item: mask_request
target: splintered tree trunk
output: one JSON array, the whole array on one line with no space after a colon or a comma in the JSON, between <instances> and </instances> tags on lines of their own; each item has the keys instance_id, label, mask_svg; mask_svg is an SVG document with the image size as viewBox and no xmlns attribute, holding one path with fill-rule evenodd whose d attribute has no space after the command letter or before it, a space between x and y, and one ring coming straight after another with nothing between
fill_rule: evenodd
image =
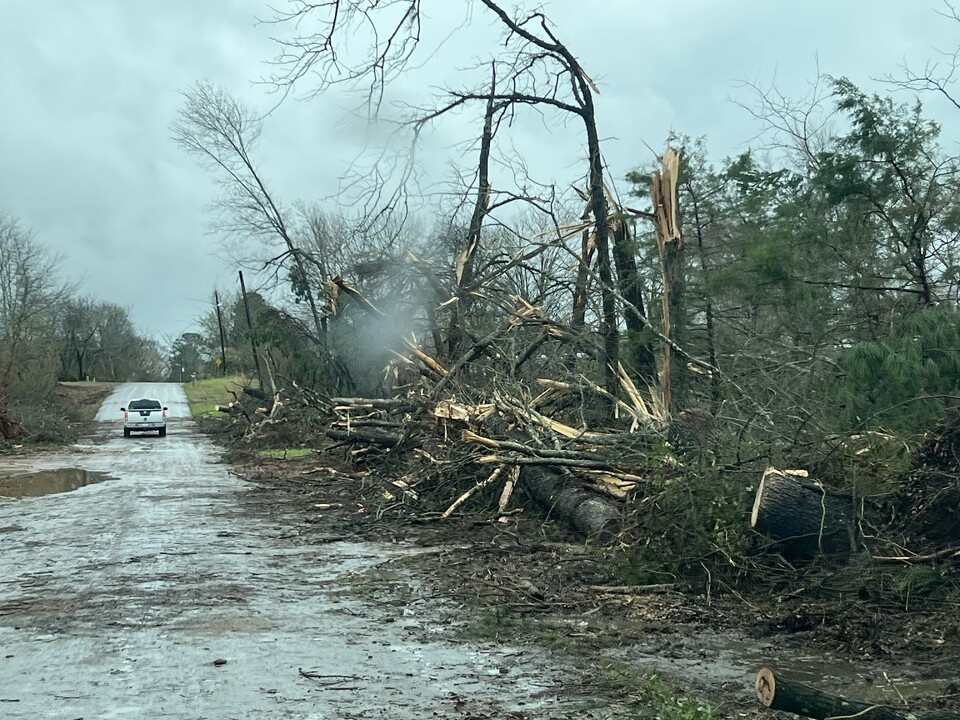
<instances>
[{"instance_id":1,"label":"splintered tree trunk","mask_svg":"<svg viewBox=\"0 0 960 720\"><path fill-rule=\"evenodd\" d=\"M565 482L565 475L544 466L523 466L521 474L521 484L528 489L535 499L553 515L564 521L587 536L602 540L612 539L620 529L621 521L620 507L613 502L581 488Z\"/></svg>"},{"instance_id":2,"label":"splintered tree trunk","mask_svg":"<svg viewBox=\"0 0 960 720\"><path fill-rule=\"evenodd\" d=\"M655 172L651 184L651 194L662 279L662 334L666 339L676 341L680 336L674 329L674 320L677 327L682 329L681 309L684 284L682 266L683 237L678 225L677 212L677 195L676 190L679 171L680 154L668 147L661 159L662 169ZM662 360L660 372L660 389L665 409L669 412L672 406L672 372L671 343L665 342L662 346Z\"/></svg>"},{"instance_id":3,"label":"splintered tree trunk","mask_svg":"<svg viewBox=\"0 0 960 720\"><path fill-rule=\"evenodd\" d=\"M912 717L918 720L960 720L960 714L947 711L935 711L927 713L911 713L906 709L849 700L828 694L814 688L785 678L771 667L763 667L758 671L756 682L757 697L764 707L818 720L830 718L856 718L860 720L907 720Z\"/></svg>"},{"instance_id":4,"label":"splintered tree trunk","mask_svg":"<svg viewBox=\"0 0 960 720\"><path fill-rule=\"evenodd\" d=\"M623 318L629 334L632 352L629 361L631 371L647 385L655 386L657 373L656 358L650 344L642 339L645 327L638 314L647 317L647 313L643 299L642 285L635 258L636 248L627 223L621 218L614 223L612 252L619 279L620 291L626 304L632 305L636 312L625 305L623 311Z\"/></svg>"},{"instance_id":5,"label":"splintered tree trunk","mask_svg":"<svg viewBox=\"0 0 960 720\"><path fill-rule=\"evenodd\" d=\"M589 230L584 230L582 234L582 249L579 257L577 275L574 292L573 302L572 327L579 329L584 327L587 302L587 291L589 276L589 266L591 265L593 252L591 248Z\"/></svg>"},{"instance_id":6,"label":"splintered tree trunk","mask_svg":"<svg viewBox=\"0 0 960 720\"><path fill-rule=\"evenodd\" d=\"M796 474L769 468L764 473L757 491L751 517L751 528L777 542L777 549L786 556L801 559L811 559L820 554L849 554L856 543L856 530L850 497L830 493L818 483Z\"/></svg>"}]
</instances>

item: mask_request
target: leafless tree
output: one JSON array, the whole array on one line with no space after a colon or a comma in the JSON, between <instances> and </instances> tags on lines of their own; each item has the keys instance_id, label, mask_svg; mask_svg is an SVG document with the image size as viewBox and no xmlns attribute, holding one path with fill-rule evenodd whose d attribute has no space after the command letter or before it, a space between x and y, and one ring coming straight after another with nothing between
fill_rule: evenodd
<instances>
[{"instance_id":1,"label":"leafless tree","mask_svg":"<svg viewBox=\"0 0 960 720\"><path fill-rule=\"evenodd\" d=\"M766 85L753 81L741 81L739 85L744 94L734 101L761 125L755 140L764 140L756 149L774 154L786 155L799 173L814 173L819 163L819 157L829 146L834 137L837 111L833 98L834 93L830 78L818 70L814 79L808 83L806 92L800 98L786 94L774 81Z\"/></svg>"},{"instance_id":2,"label":"leafless tree","mask_svg":"<svg viewBox=\"0 0 960 720\"><path fill-rule=\"evenodd\" d=\"M577 120L583 127L586 150L588 206L593 219L601 305L599 323L603 344L604 385L609 393L616 395L619 345L618 320L610 245L614 241L609 222L609 210L594 99L596 86L568 46L557 35L547 17L540 11L514 16L494 0L479 0L479 4L503 26L504 42L491 56L496 82L489 88L449 88L435 106L415 108L405 125L416 139L422 130L441 117L475 103L484 104L489 119L492 106L511 117L525 107ZM366 84L369 111L375 114L381 105L387 83L410 64L421 39L421 0L332 0L318 3L294 1L292 11L277 18L295 25L297 35L282 41L283 50L277 60L276 84L286 90L309 77L313 84L309 91L317 95L337 83ZM491 189L478 172L476 194L482 201L475 205L474 219L481 218L517 195L487 202ZM366 29L367 54L351 55L348 62L340 51L348 34L361 28ZM628 279L637 273L633 254L617 253L619 275ZM375 183L374 193L380 196L383 184Z\"/></svg>"},{"instance_id":3,"label":"leafless tree","mask_svg":"<svg viewBox=\"0 0 960 720\"><path fill-rule=\"evenodd\" d=\"M317 343L323 340L323 324L313 289L307 279L306 260L279 202L271 192L253 157L253 153L262 131L262 120L254 111L223 90L207 82L198 82L192 89L184 93L185 102L172 126L173 139L181 148L199 158L203 164L217 173L223 192L218 204L218 229L241 238L258 238L272 244L279 240L284 250L264 261L263 267L280 267L288 258L293 264L292 276L294 291L305 298L309 306Z\"/></svg>"},{"instance_id":4,"label":"leafless tree","mask_svg":"<svg viewBox=\"0 0 960 720\"><path fill-rule=\"evenodd\" d=\"M73 287L59 278L58 272L62 259L36 242L31 232L10 216L0 213L0 406L9 402L15 390L34 391L55 380L59 369L59 352L55 340L55 310L72 292Z\"/></svg>"},{"instance_id":5,"label":"leafless tree","mask_svg":"<svg viewBox=\"0 0 960 720\"><path fill-rule=\"evenodd\" d=\"M950 50L937 52L938 58L926 62L920 71L905 62L902 68L902 73L899 77L889 76L885 79L892 85L918 93L931 93L944 99L955 108L960 110L960 102L955 87L960 69L960 45ZM954 4L944 1L943 9L937 12L945 19L960 24L960 13Z\"/></svg>"}]
</instances>

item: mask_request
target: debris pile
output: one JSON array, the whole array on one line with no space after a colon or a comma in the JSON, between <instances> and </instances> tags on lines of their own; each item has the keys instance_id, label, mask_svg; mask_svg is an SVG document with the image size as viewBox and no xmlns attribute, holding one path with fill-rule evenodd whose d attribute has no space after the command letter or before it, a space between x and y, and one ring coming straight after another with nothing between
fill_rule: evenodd
<instances>
[{"instance_id":1,"label":"debris pile","mask_svg":"<svg viewBox=\"0 0 960 720\"><path fill-rule=\"evenodd\" d=\"M435 401L425 394L388 399L335 397L328 400L331 416L325 434L339 446L347 447L352 464L372 469L385 476L399 498L418 501L422 492L431 496L437 508L444 505L439 492L445 492L448 500L439 517L448 518L469 503L484 497L499 519L523 508L512 508L518 488L547 511L588 536L610 537L620 530L624 499L646 496L652 479L636 471L650 464L650 450L663 441L665 425L636 392L625 373L620 374L628 402L619 401L624 428L602 431L571 425L548 415L550 405L567 394L588 391L603 394L602 388L543 379L537 382L542 389L536 397L520 397L496 389L490 402L469 404L452 397Z\"/></svg>"},{"instance_id":2,"label":"debris pile","mask_svg":"<svg viewBox=\"0 0 960 720\"><path fill-rule=\"evenodd\" d=\"M901 493L901 501L907 525L917 534L932 540L960 545L960 409L955 408L941 424L930 435L916 453L913 470Z\"/></svg>"}]
</instances>

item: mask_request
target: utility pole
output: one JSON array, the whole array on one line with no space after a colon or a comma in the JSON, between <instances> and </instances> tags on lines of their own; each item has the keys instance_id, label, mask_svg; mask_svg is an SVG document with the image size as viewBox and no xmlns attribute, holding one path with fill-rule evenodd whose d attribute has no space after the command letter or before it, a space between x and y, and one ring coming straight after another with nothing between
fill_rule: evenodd
<instances>
[{"instance_id":1,"label":"utility pole","mask_svg":"<svg viewBox=\"0 0 960 720\"><path fill-rule=\"evenodd\" d=\"M223 373L225 377L227 373L227 366L225 352L224 330L218 293L215 288L215 305L219 329L219 333L221 350L221 357Z\"/></svg>"},{"instance_id":2,"label":"utility pole","mask_svg":"<svg viewBox=\"0 0 960 720\"><path fill-rule=\"evenodd\" d=\"M245 287L243 275L242 271L239 271L239 279L241 287L246 317L253 355L254 362L258 380L260 384L260 389L265 392L269 390L264 386L263 379L256 347L253 336L252 323L247 294Z\"/></svg>"}]
</instances>

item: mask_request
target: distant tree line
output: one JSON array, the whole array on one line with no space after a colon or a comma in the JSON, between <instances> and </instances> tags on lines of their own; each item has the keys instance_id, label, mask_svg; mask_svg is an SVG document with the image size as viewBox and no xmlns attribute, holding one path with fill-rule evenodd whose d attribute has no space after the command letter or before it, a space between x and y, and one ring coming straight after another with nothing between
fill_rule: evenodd
<instances>
[{"instance_id":1,"label":"distant tree line","mask_svg":"<svg viewBox=\"0 0 960 720\"><path fill-rule=\"evenodd\" d=\"M138 333L124 307L80 295L77 286L62 278L62 258L38 241L30 230L12 216L0 212L0 408L16 403L36 402L49 396L58 380L85 380L118 381L159 379L165 371L166 360L157 342Z\"/></svg>"}]
</instances>

